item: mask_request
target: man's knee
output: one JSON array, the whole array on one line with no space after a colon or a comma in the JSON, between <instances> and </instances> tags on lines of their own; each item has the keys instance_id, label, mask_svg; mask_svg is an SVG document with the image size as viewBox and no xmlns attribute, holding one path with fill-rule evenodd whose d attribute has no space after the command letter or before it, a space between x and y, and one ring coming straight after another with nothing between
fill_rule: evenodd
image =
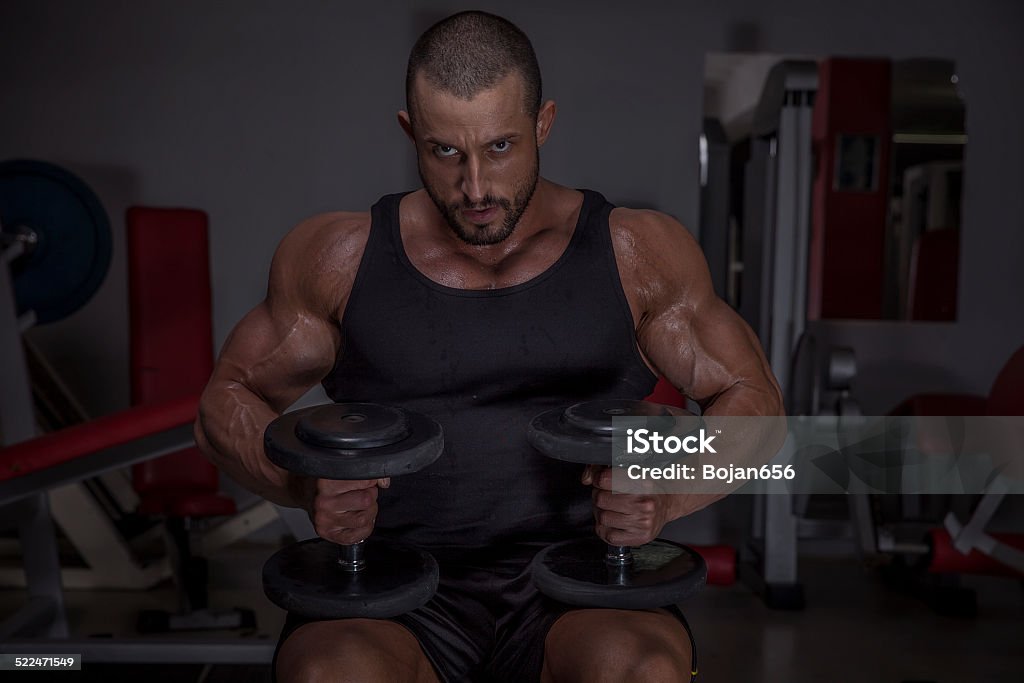
<instances>
[{"instance_id":1,"label":"man's knee","mask_svg":"<svg viewBox=\"0 0 1024 683\"><path fill-rule=\"evenodd\" d=\"M690 680L690 643L685 631L670 629L666 633L654 628L640 630L621 630L610 633L601 646L606 654L603 665L607 681L631 681L676 683Z\"/></svg>"},{"instance_id":2,"label":"man's knee","mask_svg":"<svg viewBox=\"0 0 1024 683\"><path fill-rule=\"evenodd\" d=\"M612 680L627 681L640 681L654 683L684 683L690 680L690 658L689 653L677 652L670 652L649 648L645 648L638 651L622 653L621 665L612 672Z\"/></svg>"},{"instance_id":3,"label":"man's knee","mask_svg":"<svg viewBox=\"0 0 1024 683\"><path fill-rule=\"evenodd\" d=\"M378 657L378 662L382 661L378 631L372 624L367 624L360 620L316 622L303 625L291 634L282 645L277 660L276 675L278 683L316 683L322 681L343 681L347 671L354 669L364 669L367 663L361 660Z\"/></svg>"},{"instance_id":4,"label":"man's knee","mask_svg":"<svg viewBox=\"0 0 1024 683\"><path fill-rule=\"evenodd\" d=\"M688 633L676 619L663 613L581 610L564 616L552 631L547 643L546 664L548 679L558 682L580 680L608 682L621 681L641 681L650 683L689 681L691 668L691 648Z\"/></svg>"},{"instance_id":5,"label":"man's knee","mask_svg":"<svg viewBox=\"0 0 1024 683\"><path fill-rule=\"evenodd\" d=\"M415 638L403 627L392 622L361 619L314 622L299 627L283 643L277 658L276 677L279 683L315 683L329 681L333 683L405 680L412 681L426 681L435 680L432 671Z\"/></svg>"}]
</instances>

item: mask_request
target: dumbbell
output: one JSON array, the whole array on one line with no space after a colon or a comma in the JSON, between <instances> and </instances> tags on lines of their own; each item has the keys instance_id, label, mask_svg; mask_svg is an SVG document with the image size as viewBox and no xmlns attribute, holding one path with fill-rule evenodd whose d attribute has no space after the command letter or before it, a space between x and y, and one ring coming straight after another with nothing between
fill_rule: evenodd
<instances>
[{"instance_id":1,"label":"dumbbell","mask_svg":"<svg viewBox=\"0 0 1024 683\"><path fill-rule=\"evenodd\" d=\"M312 619L329 619L350 617L389 618L415 609L426 603L436 592L439 575L437 562L430 554L407 545L372 537L351 545L336 544L319 538L302 541L277 551L263 566L263 590L270 600L287 611ZM344 403L315 406L285 414L270 423L263 434L266 456L280 468L309 477L338 480L373 480L416 472L434 462L443 450L442 426L427 416L400 408L371 403Z\"/></svg>"},{"instance_id":2,"label":"dumbbell","mask_svg":"<svg viewBox=\"0 0 1024 683\"><path fill-rule=\"evenodd\" d=\"M544 595L575 606L626 609L648 609L677 603L697 593L706 583L707 569L703 558L691 548L665 539L658 539L638 547L612 546L595 537L559 542L540 551L532 561L531 570L535 585ZM612 440L625 436L625 428L614 423L613 418L631 416L643 418L649 427L653 421L676 434L691 421L696 432L701 421L688 413L678 415L665 406L637 400L608 399L579 403L566 408L547 411L534 418L528 429L528 441L542 454L553 459L585 465L616 466Z\"/></svg>"}]
</instances>

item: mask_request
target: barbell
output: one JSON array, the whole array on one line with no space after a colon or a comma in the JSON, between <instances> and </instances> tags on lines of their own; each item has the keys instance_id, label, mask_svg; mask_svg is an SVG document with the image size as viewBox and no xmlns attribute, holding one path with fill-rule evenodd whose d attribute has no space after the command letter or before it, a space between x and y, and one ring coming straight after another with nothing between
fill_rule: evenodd
<instances>
[{"instance_id":1,"label":"barbell","mask_svg":"<svg viewBox=\"0 0 1024 683\"><path fill-rule=\"evenodd\" d=\"M37 323L49 323L66 317L81 308L95 293L104 280L110 264L112 245L109 219L97 196L83 181L68 171L50 163L32 160L0 161L0 250L16 255L10 265L18 316L33 313Z\"/></svg>"}]
</instances>

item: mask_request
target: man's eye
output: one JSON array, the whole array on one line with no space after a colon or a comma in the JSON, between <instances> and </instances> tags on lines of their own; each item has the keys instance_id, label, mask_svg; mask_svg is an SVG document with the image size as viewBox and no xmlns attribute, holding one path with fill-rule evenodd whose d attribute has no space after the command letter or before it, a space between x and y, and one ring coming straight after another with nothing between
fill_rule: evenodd
<instances>
[{"instance_id":1,"label":"man's eye","mask_svg":"<svg viewBox=\"0 0 1024 683\"><path fill-rule=\"evenodd\" d=\"M455 156L459 151L455 148L450 146L444 145L437 145L434 149L436 155L440 157L450 157Z\"/></svg>"},{"instance_id":2,"label":"man's eye","mask_svg":"<svg viewBox=\"0 0 1024 683\"><path fill-rule=\"evenodd\" d=\"M508 140L500 140L500 141L493 143L490 150L497 152L506 152L510 148L510 144Z\"/></svg>"}]
</instances>

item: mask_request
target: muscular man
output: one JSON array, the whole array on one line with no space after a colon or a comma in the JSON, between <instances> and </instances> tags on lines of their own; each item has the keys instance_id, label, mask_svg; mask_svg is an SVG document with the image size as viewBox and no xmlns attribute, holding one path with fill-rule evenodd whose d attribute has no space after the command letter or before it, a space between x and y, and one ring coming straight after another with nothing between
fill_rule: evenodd
<instances>
[{"instance_id":1,"label":"muscular man","mask_svg":"<svg viewBox=\"0 0 1024 683\"><path fill-rule=\"evenodd\" d=\"M642 611L571 609L536 594L526 569L531 556L545 544L595 532L612 544L637 545L655 538L665 524L711 502L709 497L612 495L607 472L586 472L541 456L530 449L524 433L531 418L545 409L596 398L644 398L661 373L709 414L776 415L781 409L780 394L752 331L713 293L701 252L684 228L663 213L612 207L600 194L563 187L539 177L539 150L552 130L557 107L542 100L539 69L527 36L502 18L475 12L454 15L429 29L412 49L407 76L407 107L398 120L415 147L423 190L384 197L367 213L328 213L299 224L278 246L266 299L245 317L229 337L201 404L196 440L213 461L247 488L277 503L306 509L320 537L348 544L374 534L400 537L434 553L442 567L439 594L424 607L394 620L353 619L304 623L290 614L274 661L279 681L682 681L691 678L691 642L678 609ZM437 463L411 476L373 482L307 480L274 467L264 455L261 439L265 426L318 381L335 401L374 401L431 414L445 428L446 450Z\"/></svg>"}]
</instances>

